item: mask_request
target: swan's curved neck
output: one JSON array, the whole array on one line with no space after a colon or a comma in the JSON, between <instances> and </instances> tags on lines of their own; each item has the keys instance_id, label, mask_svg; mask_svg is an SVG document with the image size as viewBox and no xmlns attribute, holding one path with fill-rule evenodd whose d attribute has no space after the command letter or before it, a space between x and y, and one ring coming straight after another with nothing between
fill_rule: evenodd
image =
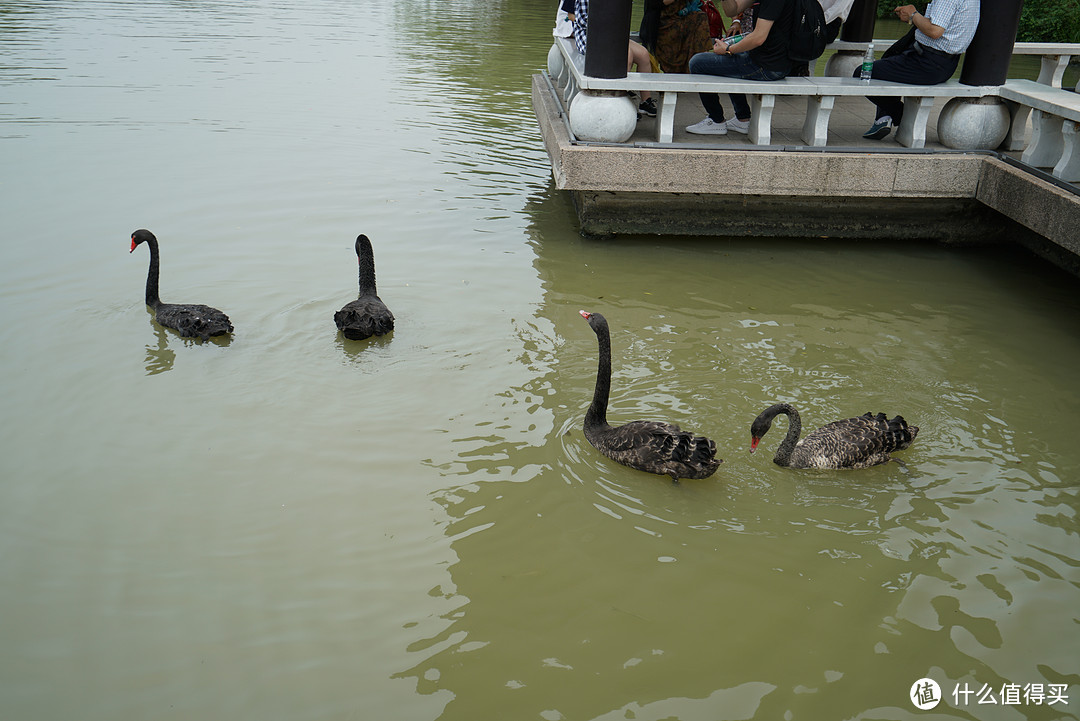
<instances>
[{"instance_id":1,"label":"swan's curved neck","mask_svg":"<svg viewBox=\"0 0 1080 721\"><path fill-rule=\"evenodd\" d=\"M610 334L606 326L595 329L598 340L599 356L596 381L592 403L586 413L584 424L588 428L602 427L607 425L606 414L610 391L611 371L611 357Z\"/></svg>"},{"instance_id":2,"label":"swan's curved neck","mask_svg":"<svg viewBox=\"0 0 1080 721\"><path fill-rule=\"evenodd\" d=\"M789 417L787 434L781 443L774 458L774 462L783 466L788 466L792 455L801 434L801 418L797 410L791 405L785 403L774 406L775 411L772 415L785 414Z\"/></svg>"},{"instance_id":3,"label":"swan's curved neck","mask_svg":"<svg viewBox=\"0 0 1080 721\"><path fill-rule=\"evenodd\" d=\"M151 237L146 241L149 246L150 257L149 268L145 291L145 299L146 305L156 309L161 303L159 296L159 247L156 238Z\"/></svg>"},{"instance_id":4,"label":"swan's curved neck","mask_svg":"<svg viewBox=\"0 0 1080 721\"><path fill-rule=\"evenodd\" d=\"M373 252L370 243L362 240L357 242L357 252L359 271L359 291L360 295L377 295Z\"/></svg>"}]
</instances>

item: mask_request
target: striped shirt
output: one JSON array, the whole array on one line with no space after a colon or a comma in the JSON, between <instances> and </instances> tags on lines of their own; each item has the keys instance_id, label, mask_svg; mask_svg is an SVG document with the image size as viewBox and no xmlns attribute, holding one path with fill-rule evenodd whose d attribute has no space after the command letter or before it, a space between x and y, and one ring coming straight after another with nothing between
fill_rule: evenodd
<instances>
[{"instance_id":1,"label":"striped shirt","mask_svg":"<svg viewBox=\"0 0 1080 721\"><path fill-rule=\"evenodd\" d=\"M932 39L920 30L916 30L915 39L921 45L939 50L951 55L958 55L966 51L974 36L980 19L980 0L931 0L924 16L936 25L945 29L943 35L937 39Z\"/></svg>"}]
</instances>

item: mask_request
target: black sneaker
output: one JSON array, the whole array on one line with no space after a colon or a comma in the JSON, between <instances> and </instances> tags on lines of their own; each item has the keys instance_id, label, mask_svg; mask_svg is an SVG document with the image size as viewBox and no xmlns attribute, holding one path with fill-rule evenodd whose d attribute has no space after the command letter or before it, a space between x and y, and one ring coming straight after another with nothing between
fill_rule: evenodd
<instances>
[{"instance_id":1,"label":"black sneaker","mask_svg":"<svg viewBox=\"0 0 1080 721\"><path fill-rule=\"evenodd\" d=\"M638 108L638 112L639 116L657 117L657 110L656 103L654 98L650 98L641 103Z\"/></svg>"},{"instance_id":2,"label":"black sneaker","mask_svg":"<svg viewBox=\"0 0 1080 721\"><path fill-rule=\"evenodd\" d=\"M870 128L863 135L864 138L878 140L884 139L891 131L891 117L886 116L875 121Z\"/></svg>"}]
</instances>

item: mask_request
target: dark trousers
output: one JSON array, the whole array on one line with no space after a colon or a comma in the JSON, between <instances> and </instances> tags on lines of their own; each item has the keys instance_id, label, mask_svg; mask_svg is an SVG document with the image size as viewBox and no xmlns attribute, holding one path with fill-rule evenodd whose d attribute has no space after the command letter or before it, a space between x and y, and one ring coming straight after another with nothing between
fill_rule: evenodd
<instances>
[{"instance_id":1,"label":"dark trousers","mask_svg":"<svg viewBox=\"0 0 1080 721\"><path fill-rule=\"evenodd\" d=\"M913 45L900 53L880 59L874 62L872 74L873 79L920 85L935 85L947 81L957 69L960 55L948 55L917 44ZM903 115L903 102L899 97L868 97L877 107L875 119L890 115L894 124L899 125ZM861 69L857 68L852 76L859 77Z\"/></svg>"}]
</instances>

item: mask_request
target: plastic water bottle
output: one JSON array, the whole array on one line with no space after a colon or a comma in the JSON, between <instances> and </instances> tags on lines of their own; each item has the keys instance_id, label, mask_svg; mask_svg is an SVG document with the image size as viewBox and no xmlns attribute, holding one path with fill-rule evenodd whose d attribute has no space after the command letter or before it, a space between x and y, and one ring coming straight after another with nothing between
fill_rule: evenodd
<instances>
[{"instance_id":1,"label":"plastic water bottle","mask_svg":"<svg viewBox=\"0 0 1080 721\"><path fill-rule=\"evenodd\" d=\"M742 34L737 34L722 40L729 47L737 43L743 39L744 35Z\"/></svg>"},{"instance_id":2,"label":"plastic water bottle","mask_svg":"<svg viewBox=\"0 0 1080 721\"><path fill-rule=\"evenodd\" d=\"M863 83L868 83L871 79L874 60L874 54L873 43L870 43L867 48L861 65L860 78Z\"/></svg>"}]
</instances>

